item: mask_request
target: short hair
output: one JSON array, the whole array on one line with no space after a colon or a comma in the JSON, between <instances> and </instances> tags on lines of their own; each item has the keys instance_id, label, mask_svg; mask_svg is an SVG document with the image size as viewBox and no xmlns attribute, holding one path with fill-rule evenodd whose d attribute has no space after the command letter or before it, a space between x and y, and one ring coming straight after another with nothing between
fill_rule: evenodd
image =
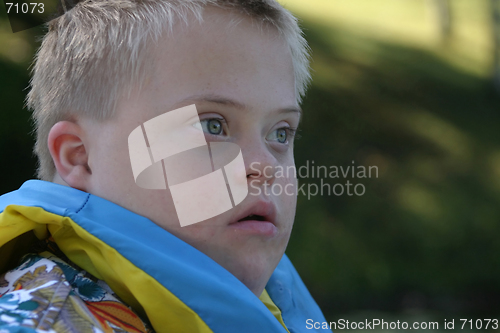
<instances>
[{"instance_id":1,"label":"short hair","mask_svg":"<svg viewBox=\"0 0 500 333\"><path fill-rule=\"evenodd\" d=\"M51 181L57 172L47 144L49 133L53 125L62 120L68 120L73 115L79 115L102 121L111 118L114 114L120 94L130 93L132 89L143 81L146 63L143 49L150 43L158 40L165 31L172 32L174 21L187 22L189 13L201 22L203 18L203 9L207 6L214 6L239 12L262 24L274 27L285 40L291 52L295 79L295 90L298 104L300 103L310 80L309 56L309 48L295 17L275 0L86 0L79 3L62 15L48 22L48 30L36 55L30 83L31 89L27 97L27 106L32 110L36 133L36 142L34 150L38 158L38 167L37 176L41 179Z\"/></svg>"}]
</instances>

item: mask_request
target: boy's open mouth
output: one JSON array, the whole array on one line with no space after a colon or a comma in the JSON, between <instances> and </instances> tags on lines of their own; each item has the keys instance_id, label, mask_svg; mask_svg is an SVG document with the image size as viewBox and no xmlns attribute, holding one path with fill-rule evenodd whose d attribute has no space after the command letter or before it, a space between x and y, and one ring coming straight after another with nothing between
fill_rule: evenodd
<instances>
[{"instance_id":1,"label":"boy's open mouth","mask_svg":"<svg viewBox=\"0 0 500 333\"><path fill-rule=\"evenodd\" d=\"M242 219L238 220L238 222L254 220L257 221L266 221L266 220L263 216L259 215L256 215L252 214Z\"/></svg>"},{"instance_id":2,"label":"boy's open mouth","mask_svg":"<svg viewBox=\"0 0 500 333\"><path fill-rule=\"evenodd\" d=\"M237 226L247 225L247 223L242 222L250 222L250 224L253 222L264 222L262 223L257 223L260 225L264 225L266 221L274 225L276 220L276 212L274 204L268 201L261 200L252 204L251 204L244 208L241 212L237 213L233 220L234 222L230 223L230 225Z\"/></svg>"},{"instance_id":3,"label":"boy's open mouth","mask_svg":"<svg viewBox=\"0 0 500 333\"><path fill-rule=\"evenodd\" d=\"M278 228L275 224L276 216L275 218L276 213L274 205L270 202L263 201L259 201L248 207L240 213L230 225L233 229L238 231L239 233L243 233L251 235L258 235L271 238L278 235Z\"/></svg>"}]
</instances>

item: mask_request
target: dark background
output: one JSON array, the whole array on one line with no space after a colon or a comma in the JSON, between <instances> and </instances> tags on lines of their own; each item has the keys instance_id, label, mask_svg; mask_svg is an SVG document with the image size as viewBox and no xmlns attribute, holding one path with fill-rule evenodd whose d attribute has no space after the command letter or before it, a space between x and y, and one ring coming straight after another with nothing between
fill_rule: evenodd
<instances>
[{"instance_id":1,"label":"dark background","mask_svg":"<svg viewBox=\"0 0 500 333\"><path fill-rule=\"evenodd\" d=\"M300 196L294 232L287 252L328 319L377 317L412 321L432 319L441 322L446 318L500 318L500 123L500 92L494 85L495 44L493 0L288 0L282 2L300 17L313 53L313 83L303 104L305 116L296 149L296 162L298 167L307 163L328 166L378 166L378 176L370 179L350 178L322 179L329 184L362 183L367 191L362 196L332 195L308 197ZM0 193L14 190L34 174L36 160L31 153L33 143L29 113L23 106L29 78L29 66L43 29L39 27L12 34L4 8L0 9ZM301 178L303 184L320 184L320 178Z\"/></svg>"}]
</instances>

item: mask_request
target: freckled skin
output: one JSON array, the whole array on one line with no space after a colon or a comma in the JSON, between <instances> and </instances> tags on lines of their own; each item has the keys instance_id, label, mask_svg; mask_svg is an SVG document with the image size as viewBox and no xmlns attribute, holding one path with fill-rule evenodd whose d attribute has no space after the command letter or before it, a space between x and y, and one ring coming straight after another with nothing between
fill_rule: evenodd
<instances>
[{"instance_id":1,"label":"freckled skin","mask_svg":"<svg viewBox=\"0 0 500 333\"><path fill-rule=\"evenodd\" d=\"M201 117L207 113L223 116L227 123L227 140L238 144L243 153L249 181L254 180L258 186L262 186L265 179L249 166L256 161L261 169L266 166L285 168L294 164L292 141L286 146L267 140L268 134L284 124L294 127L298 126L299 116L295 114L280 114L274 111L296 104L291 55L285 43L275 30L261 29L248 18L243 18L239 24L228 29L227 21L239 15L222 9L206 8L203 26L191 19L189 28L182 25L175 26L173 36L161 38L156 49L150 50L152 70L143 87L119 102L116 117L103 123L81 120L86 135L89 164L92 174L86 187L87 191L107 199L147 218L206 254L234 275L257 295L261 294L268 280L282 256L290 236L296 208L296 195L288 195L261 197L275 204L277 215L278 234L273 237L243 233L228 226L241 207L247 207L259 197L249 196L236 208L206 221L185 227L180 227L169 191L165 190L148 190L140 188L134 182L128 152L128 136L132 130L145 121L171 110L194 103L178 103L189 96L211 94L223 96L247 105L246 111L204 102L195 102ZM280 177L266 180L270 183L284 187L288 183L296 184L296 179Z\"/></svg>"}]
</instances>

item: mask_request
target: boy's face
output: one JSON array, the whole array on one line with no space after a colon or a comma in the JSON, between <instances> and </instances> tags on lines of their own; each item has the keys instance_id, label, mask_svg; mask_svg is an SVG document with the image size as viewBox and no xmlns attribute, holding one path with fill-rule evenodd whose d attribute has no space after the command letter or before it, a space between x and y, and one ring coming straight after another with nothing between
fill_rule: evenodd
<instances>
[{"instance_id":1,"label":"boy's face","mask_svg":"<svg viewBox=\"0 0 500 333\"><path fill-rule=\"evenodd\" d=\"M260 28L256 23L226 10L206 8L202 25L191 19L189 27L175 25L173 37L163 37L151 60L152 70L141 88L119 102L116 117L105 123L81 122L86 132L86 147L89 158L88 164L92 173L87 184L86 190L116 203L149 219L206 254L237 277L255 293L260 294L283 254L291 233L296 207L296 181L291 171L273 177L274 172L294 165L292 131L298 126L300 115L296 102L291 55L282 38L273 30ZM208 141L226 141L236 143L241 149L245 163L250 192L244 201L229 211L205 221L184 227L180 226L169 190L149 190L138 187L134 182L128 150L128 137L132 130L146 121L164 113L190 104L195 104ZM237 222L246 214L260 215L270 223L259 221L243 223ZM271 189L277 194L286 187L288 194L274 195ZM228 21L241 20L238 25L229 26Z\"/></svg>"}]
</instances>

